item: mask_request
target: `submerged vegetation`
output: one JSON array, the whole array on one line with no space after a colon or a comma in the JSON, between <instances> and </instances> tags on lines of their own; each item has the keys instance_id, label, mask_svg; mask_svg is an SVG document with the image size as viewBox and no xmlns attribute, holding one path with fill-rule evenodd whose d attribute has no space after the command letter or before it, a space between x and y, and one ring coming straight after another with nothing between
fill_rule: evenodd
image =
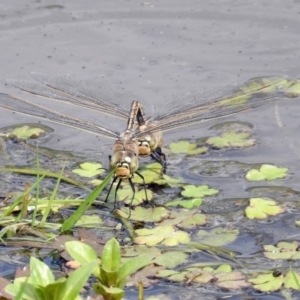
<instances>
[{"instance_id":1,"label":"submerged vegetation","mask_svg":"<svg viewBox=\"0 0 300 300\"><path fill-rule=\"evenodd\" d=\"M125 180L117 194L115 183L106 204L106 189L114 174L114 170L108 173L99 162L95 162L64 152L52 152L47 149L31 147L27 140L42 138L51 131L43 126L27 125L3 129L2 150L3 162L13 160L15 144L25 149L28 162L22 166L9 163L0 169L4 184L1 190L0 233L3 262L8 266L18 267L14 279L11 273L0 281L1 299L69 299L102 299L109 300L122 299L126 293L132 293L139 299L175 299L153 289L146 298L144 289L162 284L198 287L205 286L207 296L210 292L224 296L231 293L243 295L246 289L262 292L281 292L283 297L289 299L294 291L299 291L300 271L297 263L300 258L300 243L292 234L298 231L299 220L289 219L289 228L284 228L285 219L291 211L299 212L299 203L300 192L283 187L283 182L293 176L285 166L276 166L272 160L264 163L248 164L233 161L209 160L209 154L218 151L241 151L257 145L258 137L250 124L238 122L226 122L210 128L214 136L193 140L183 140L171 143L165 153L170 160L179 161L178 167L169 166L167 174L163 174L162 165L156 162L142 165L139 171L146 185L147 200L143 186L143 180L138 175L133 178L135 193L132 201L132 188ZM231 177L244 186L248 183L263 183L247 190L248 196L225 199L216 181L212 187L204 182L208 176L217 177L221 174L223 178ZM286 80L284 88L278 94L296 97L299 92L299 83ZM180 173L181 159L189 170L188 179ZM283 231L292 228L290 240L279 239ZM18 179L22 184L8 184L6 175ZM273 231L272 223L278 232L275 239L270 237ZM204 180L199 180L198 174L203 175ZM49 166L49 156L52 162L58 161ZM251 85L259 84L251 80Z\"/></svg>"}]
</instances>

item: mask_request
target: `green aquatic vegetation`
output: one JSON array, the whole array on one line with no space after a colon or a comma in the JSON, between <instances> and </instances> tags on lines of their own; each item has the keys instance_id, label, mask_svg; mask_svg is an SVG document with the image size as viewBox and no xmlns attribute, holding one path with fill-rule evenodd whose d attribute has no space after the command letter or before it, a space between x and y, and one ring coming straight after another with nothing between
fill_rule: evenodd
<instances>
[{"instance_id":1,"label":"green aquatic vegetation","mask_svg":"<svg viewBox=\"0 0 300 300\"><path fill-rule=\"evenodd\" d=\"M132 180L134 183L143 184L144 182L145 181L146 184L152 183L154 181L162 177L162 165L156 162L145 166L143 166L139 172L144 178L144 180L139 176L135 175L134 176Z\"/></svg>"},{"instance_id":2,"label":"green aquatic vegetation","mask_svg":"<svg viewBox=\"0 0 300 300\"><path fill-rule=\"evenodd\" d=\"M280 179L286 177L288 169L286 168L282 168L272 165L266 164L262 164L259 170L255 169L252 169L247 172L245 176L247 180L252 181L272 180L276 179Z\"/></svg>"},{"instance_id":3,"label":"green aquatic vegetation","mask_svg":"<svg viewBox=\"0 0 300 300\"><path fill-rule=\"evenodd\" d=\"M205 267L191 267L181 271L163 270L158 272L157 277L166 279L172 281L179 282L183 282L186 284L196 283L199 284L214 284L220 288L231 289L237 289L244 288L250 286L250 283L246 281L245 277L242 273L238 271L234 271L230 265L223 264L215 268L209 266Z\"/></svg>"},{"instance_id":4,"label":"green aquatic vegetation","mask_svg":"<svg viewBox=\"0 0 300 300\"><path fill-rule=\"evenodd\" d=\"M165 204L166 207L175 206L180 206L187 209L191 209L195 207L198 207L202 205L203 199L200 198L188 200L189 199L180 198L178 199L177 199L170 201L166 203Z\"/></svg>"},{"instance_id":5,"label":"green aquatic vegetation","mask_svg":"<svg viewBox=\"0 0 300 300\"><path fill-rule=\"evenodd\" d=\"M171 211L169 215L165 220L160 223L161 226L177 226L181 228L190 229L196 228L196 227L205 225L207 220L207 219L206 215L199 213L195 210L184 210L182 209L178 211Z\"/></svg>"},{"instance_id":6,"label":"green aquatic vegetation","mask_svg":"<svg viewBox=\"0 0 300 300\"><path fill-rule=\"evenodd\" d=\"M95 292L102 295L104 299L113 300L117 300L122 299L125 293L123 289L125 288L127 277L142 268L151 263L152 258L142 254L137 257L132 258L123 263L121 261L121 251L119 243L112 237L105 245L102 251L100 260L98 259L95 251L89 246L83 243L76 241L70 241L65 244L67 250L73 258L84 266L94 261L93 272L98 281L93 287ZM94 263L96 258L98 260L98 264Z\"/></svg>"},{"instance_id":7,"label":"green aquatic vegetation","mask_svg":"<svg viewBox=\"0 0 300 300\"><path fill-rule=\"evenodd\" d=\"M273 292L282 289L283 287L298 290L298 283L300 279L300 275L294 272L290 271L289 270L287 273L280 273L279 277L275 272L269 272L262 274L256 275L255 278L249 279L248 282L252 283L254 289L263 292Z\"/></svg>"},{"instance_id":8,"label":"green aquatic vegetation","mask_svg":"<svg viewBox=\"0 0 300 300\"><path fill-rule=\"evenodd\" d=\"M96 228L100 225L103 224L103 220L97 215L96 214L92 215L82 215L78 221L76 222L76 226L79 227L92 228Z\"/></svg>"},{"instance_id":9,"label":"green aquatic vegetation","mask_svg":"<svg viewBox=\"0 0 300 300\"><path fill-rule=\"evenodd\" d=\"M133 210L129 210L131 209L127 207L123 207L122 209L117 210L118 215L124 218L128 218L129 212L130 214L130 220L140 221L149 222L159 222L168 217L170 213L166 208L162 207L157 207L153 208L153 207L149 208L145 208L140 206L138 206Z\"/></svg>"},{"instance_id":10,"label":"green aquatic vegetation","mask_svg":"<svg viewBox=\"0 0 300 300\"><path fill-rule=\"evenodd\" d=\"M52 300L64 300L79 299L79 294L93 270L95 266L95 260L81 267L70 274L68 278L62 277L56 280L52 272L48 266L35 257L30 257L30 277L20 277L15 279L13 283L6 286L5 291L13 296L17 296L22 289L22 294L20 299L33 300L39 299Z\"/></svg>"},{"instance_id":11,"label":"green aquatic vegetation","mask_svg":"<svg viewBox=\"0 0 300 300\"><path fill-rule=\"evenodd\" d=\"M65 220L61 227L61 232L63 232L71 229L85 212L94 202L99 195L103 190L110 180L115 173L115 172L114 168L107 176L100 185L93 190L81 204L77 209L69 218Z\"/></svg>"},{"instance_id":12,"label":"green aquatic vegetation","mask_svg":"<svg viewBox=\"0 0 300 300\"><path fill-rule=\"evenodd\" d=\"M283 90L284 93L286 97L292 97L290 98L297 97L300 95L300 80L298 79L296 80L289 80L287 85L286 86Z\"/></svg>"},{"instance_id":13,"label":"green aquatic vegetation","mask_svg":"<svg viewBox=\"0 0 300 300\"><path fill-rule=\"evenodd\" d=\"M237 237L239 233L239 229L229 229L218 227L208 231L204 230L199 230L197 234L197 241L207 245L210 245L215 247L219 247L230 243L236 240Z\"/></svg>"},{"instance_id":14,"label":"green aquatic vegetation","mask_svg":"<svg viewBox=\"0 0 300 300\"><path fill-rule=\"evenodd\" d=\"M285 210L281 206L277 205L276 201L273 200L268 198L251 198L249 201L249 206L246 207L245 211L245 215L250 219L265 219L269 217L270 216L274 216L284 212Z\"/></svg>"},{"instance_id":15,"label":"green aquatic vegetation","mask_svg":"<svg viewBox=\"0 0 300 300\"><path fill-rule=\"evenodd\" d=\"M25 139L36 138L40 136L45 133L45 130L41 128L37 127L32 127L28 125L24 125L21 127L17 127L14 129L13 129L9 135L10 136L15 136L20 139L27 140Z\"/></svg>"},{"instance_id":16,"label":"green aquatic vegetation","mask_svg":"<svg viewBox=\"0 0 300 300\"><path fill-rule=\"evenodd\" d=\"M157 226L151 229L143 228L145 229L139 229L135 230L136 237L134 239L135 244L144 244L149 246L153 246L161 244L168 246L173 246L177 245L181 243L184 244L189 242L190 240L189 234L183 231L177 230L174 226L168 225L164 226Z\"/></svg>"},{"instance_id":17,"label":"green aquatic vegetation","mask_svg":"<svg viewBox=\"0 0 300 300\"><path fill-rule=\"evenodd\" d=\"M160 249L156 247L149 247L145 245L136 245L133 247L125 247L122 256L122 260L126 261L126 259L134 257L138 257L141 255L147 255L148 258L151 258L151 261L157 265L162 266L169 268L174 268L181 264L186 263L189 255L182 251L173 251Z\"/></svg>"},{"instance_id":18,"label":"green aquatic vegetation","mask_svg":"<svg viewBox=\"0 0 300 300\"><path fill-rule=\"evenodd\" d=\"M204 154L208 152L209 150L210 149L206 146L196 147L199 145L196 143L192 143L188 141L181 141L177 142L174 142L169 144L169 147L172 152L176 154L181 153L183 153L189 155L193 155Z\"/></svg>"},{"instance_id":19,"label":"green aquatic vegetation","mask_svg":"<svg viewBox=\"0 0 300 300\"><path fill-rule=\"evenodd\" d=\"M72 172L83 177L91 178L92 177L103 174L105 171L100 163L97 163L85 162L80 164L80 168L74 169L73 168Z\"/></svg>"},{"instance_id":20,"label":"green aquatic vegetation","mask_svg":"<svg viewBox=\"0 0 300 300\"><path fill-rule=\"evenodd\" d=\"M247 132L240 132L233 130L229 130L229 131L222 133L221 136L217 137L211 137L206 140L206 143L214 148L219 149L230 147L244 148L252 146L256 144L256 140L254 139L248 139L251 135L251 133Z\"/></svg>"},{"instance_id":21,"label":"green aquatic vegetation","mask_svg":"<svg viewBox=\"0 0 300 300\"><path fill-rule=\"evenodd\" d=\"M219 191L215 189L210 188L206 185L197 186L191 185L187 185L182 187L185 189L181 193L182 196L189 198L193 197L194 198L201 198L205 196L208 196L217 194Z\"/></svg>"},{"instance_id":22,"label":"green aquatic vegetation","mask_svg":"<svg viewBox=\"0 0 300 300\"><path fill-rule=\"evenodd\" d=\"M142 188L138 191L135 192L133 200L132 201L133 192L131 186L128 184L126 184L123 188L118 190L117 195L117 201L123 202L129 205L133 206L137 206L143 203L148 199L148 201L151 201L153 197L153 194L151 190L147 189L146 188L147 198L146 200L146 196L144 188ZM111 194L114 195L114 193Z\"/></svg>"},{"instance_id":23,"label":"green aquatic vegetation","mask_svg":"<svg viewBox=\"0 0 300 300\"><path fill-rule=\"evenodd\" d=\"M270 259L274 259L275 260L279 259L292 260L299 260L300 258L300 253L299 248L300 244L296 241L290 242L285 242L283 241L278 243L277 242L276 246L272 245L265 245L263 246L264 250L264 255Z\"/></svg>"}]
</instances>

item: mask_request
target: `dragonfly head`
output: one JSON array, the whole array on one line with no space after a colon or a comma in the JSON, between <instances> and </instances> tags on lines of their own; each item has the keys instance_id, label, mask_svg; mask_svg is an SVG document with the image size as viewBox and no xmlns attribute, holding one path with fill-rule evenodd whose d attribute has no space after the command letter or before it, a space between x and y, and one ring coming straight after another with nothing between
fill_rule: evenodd
<instances>
[{"instance_id":1,"label":"dragonfly head","mask_svg":"<svg viewBox=\"0 0 300 300\"><path fill-rule=\"evenodd\" d=\"M142 139L138 141L139 151L139 156L149 156L151 153L150 141L149 141L145 138Z\"/></svg>"},{"instance_id":2,"label":"dragonfly head","mask_svg":"<svg viewBox=\"0 0 300 300\"><path fill-rule=\"evenodd\" d=\"M111 158L110 163L110 165L112 169L116 167L116 171L115 172L116 176L120 178L125 179L131 178L133 174L137 171L138 167L138 159L136 155L131 151L116 151Z\"/></svg>"}]
</instances>

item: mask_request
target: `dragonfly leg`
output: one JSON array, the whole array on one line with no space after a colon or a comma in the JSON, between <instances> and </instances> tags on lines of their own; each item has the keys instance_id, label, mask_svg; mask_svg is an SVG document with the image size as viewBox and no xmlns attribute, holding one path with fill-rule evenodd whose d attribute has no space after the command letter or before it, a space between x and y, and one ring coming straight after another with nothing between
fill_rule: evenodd
<instances>
[{"instance_id":1,"label":"dragonfly leg","mask_svg":"<svg viewBox=\"0 0 300 300\"><path fill-rule=\"evenodd\" d=\"M104 202L106 203L108 200L108 198L114 183L115 183L118 178L119 177L115 176L108 191L106 198Z\"/></svg>"},{"instance_id":2,"label":"dragonfly leg","mask_svg":"<svg viewBox=\"0 0 300 300\"><path fill-rule=\"evenodd\" d=\"M150 202L148 199L146 187L145 181L143 175L136 171L135 174L137 174L143 181L143 185L145 193L146 201L149 202ZM154 208L153 202L151 202L151 206L153 206Z\"/></svg>"},{"instance_id":3,"label":"dragonfly leg","mask_svg":"<svg viewBox=\"0 0 300 300\"><path fill-rule=\"evenodd\" d=\"M156 150L152 152L151 155L152 158L162 165L163 170L163 174L167 173L166 172L167 164L166 160L166 156L162 151L160 147L159 147L155 149Z\"/></svg>"},{"instance_id":4,"label":"dragonfly leg","mask_svg":"<svg viewBox=\"0 0 300 300\"><path fill-rule=\"evenodd\" d=\"M116 208L117 194L117 192L120 187L122 180L121 178L120 178L116 187L115 194L114 206L113 210L117 209Z\"/></svg>"}]
</instances>

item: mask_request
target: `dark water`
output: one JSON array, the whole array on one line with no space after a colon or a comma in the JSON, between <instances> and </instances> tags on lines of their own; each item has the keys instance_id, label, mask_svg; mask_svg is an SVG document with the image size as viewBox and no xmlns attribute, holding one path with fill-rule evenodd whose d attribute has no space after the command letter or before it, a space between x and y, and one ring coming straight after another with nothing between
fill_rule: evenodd
<instances>
[{"instance_id":1,"label":"dark water","mask_svg":"<svg viewBox=\"0 0 300 300\"><path fill-rule=\"evenodd\" d=\"M300 73L299 61L300 57L299 23L300 1L261 1L173 1L88 1L26 1L4 1L0 2L0 91L18 94L16 90L4 85L6 78L29 79L31 71L53 74L72 74L73 78L93 82L119 90L125 89L134 92L143 100L152 103L156 110L168 100L188 92L209 89L244 81L256 76L285 74L296 79ZM247 150L210 153L199 160L236 160L247 164L258 163L270 163L289 168L289 177L274 184L299 190L300 170L300 134L300 105L298 100L278 99L258 109L225 119L227 121L244 121L254 125L253 133L259 140L259 144ZM56 130L42 144L48 147L63 150L74 150L95 157L106 158L110 151L111 141L99 138L65 127L42 122ZM247 189L258 185L246 182L243 178L236 179L224 176L210 177L182 172L195 183L200 180L204 184L215 185L222 190L222 198L249 197ZM277 225L266 232L270 243L297 233L297 229L284 230L293 226L289 218L298 219L287 212L279 218ZM198 137L208 136L210 127L220 120L203 125L193 131L186 129L166 136L167 142L186 137ZM36 122L32 118L0 110L0 127L26 122ZM188 162L190 167L198 162L192 160ZM252 296L256 299L270 299L266 297ZM172 287L166 287L169 293L173 293ZM258 248L252 245L254 252Z\"/></svg>"}]
</instances>

